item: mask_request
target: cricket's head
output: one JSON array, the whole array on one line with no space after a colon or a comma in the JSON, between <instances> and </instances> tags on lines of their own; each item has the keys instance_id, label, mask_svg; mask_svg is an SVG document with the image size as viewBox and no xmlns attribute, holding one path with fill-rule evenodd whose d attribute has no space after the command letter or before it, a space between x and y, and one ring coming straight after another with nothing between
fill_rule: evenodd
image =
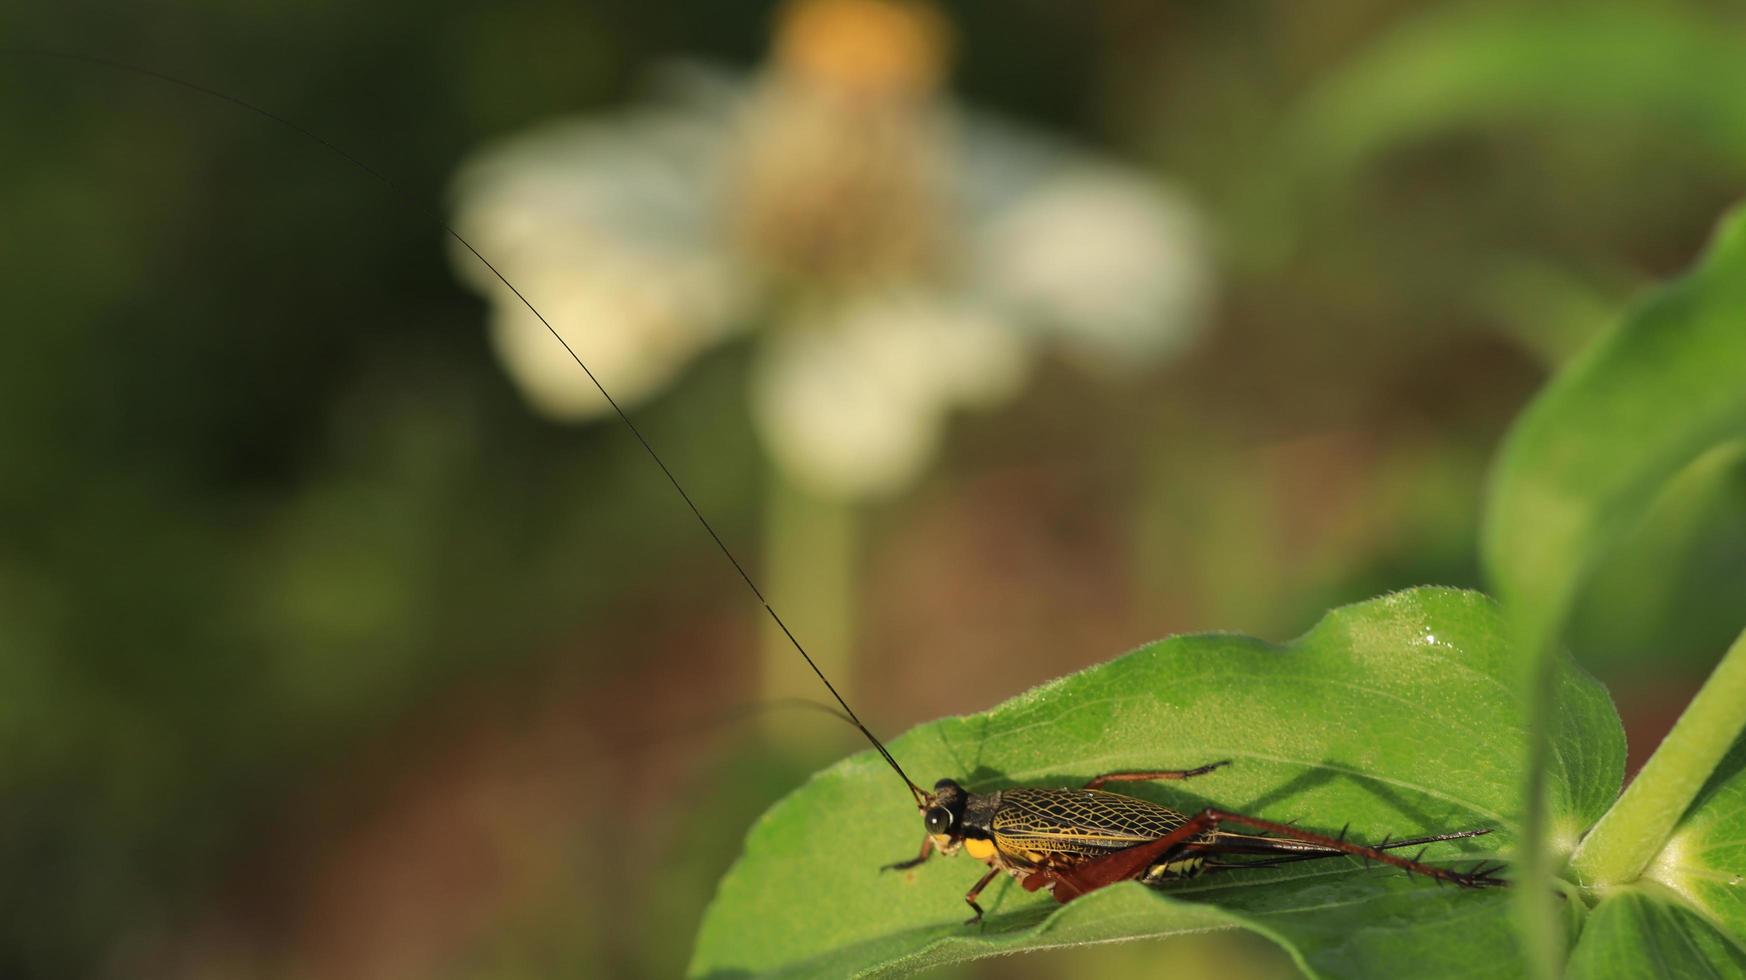
<instances>
[{"instance_id":1,"label":"cricket's head","mask_svg":"<svg viewBox=\"0 0 1746 980\"><path fill-rule=\"evenodd\" d=\"M963 835L963 821L964 811L969 795L959 784L950 779L941 779L935 785L932 793L927 794L921 807L927 831L937 847L949 852Z\"/></svg>"}]
</instances>

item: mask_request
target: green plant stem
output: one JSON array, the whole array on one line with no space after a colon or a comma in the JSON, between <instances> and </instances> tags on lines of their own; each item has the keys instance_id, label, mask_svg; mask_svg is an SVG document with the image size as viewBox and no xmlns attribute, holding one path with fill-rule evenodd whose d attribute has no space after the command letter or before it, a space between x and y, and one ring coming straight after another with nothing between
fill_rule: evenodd
<instances>
[{"instance_id":1,"label":"green plant stem","mask_svg":"<svg viewBox=\"0 0 1746 980\"><path fill-rule=\"evenodd\" d=\"M812 659L844 697L854 704L854 642L856 633L859 556L858 510L851 503L815 496L792 485L773 467L765 514L764 578L771 601ZM794 698L829 701L827 692L781 630L766 618L760 636L761 697L772 702ZM766 733L775 744L817 744L819 722L808 713L769 712L764 725Z\"/></svg>"},{"instance_id":2,"label":"green plant stem","mask_svg":"<svg viewBox=\"0 0 1746 980\"><path fill-rule=\"evenodd\" d=\"M1583 886L1601 888L1634 882L1664 846L1697 793L1746 727L1746 632L1736 640L1658 748L1618 800L1581 843L1569 864Z\"/></svg>"},{"instance_id":3,"label":"green plant stem","mask_svg":"<svg viewBox=\"0 0 1746 980\"><path fill-rule=\"evenodd\" d=\"M1513 631L1523 649L1534 651L1521 680L1527 711L1528 742L1523 789L1523 813L1516 875L1524 887L1517 889L1516 900L1530 973L1541 980L1551 980L1563 974L1566 941L1551 889L1556 868L1550 845L1548 774L1553 729L1557 715L1557 639L1561 634L1563 617L1542 618L1517 613Z\"/></svg>"}]
</instances>

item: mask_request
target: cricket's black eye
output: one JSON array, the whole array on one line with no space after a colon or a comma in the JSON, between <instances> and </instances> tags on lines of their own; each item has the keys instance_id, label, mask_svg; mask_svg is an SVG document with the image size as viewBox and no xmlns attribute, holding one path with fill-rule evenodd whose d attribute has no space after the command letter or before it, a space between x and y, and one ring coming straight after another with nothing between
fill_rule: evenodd
<instances>
[{"instance_id":1,"label":"cricket's black eye","mask_svg":"<svg viewBox=\"0 0 1746 980\"><path fill-rule=\"evenodd\" d=\"M941 835L948 833L952 825L953 819L951 812L946 807L934 806L927 811L924 818L927 829L930 834Z\"/></svg>"}]
</instances>

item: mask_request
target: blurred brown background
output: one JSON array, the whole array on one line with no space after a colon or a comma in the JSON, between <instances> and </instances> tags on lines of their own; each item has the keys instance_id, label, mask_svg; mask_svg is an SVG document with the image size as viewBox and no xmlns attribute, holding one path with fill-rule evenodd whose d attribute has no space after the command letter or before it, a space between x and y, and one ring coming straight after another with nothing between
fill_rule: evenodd
<instances>
[{"instance_id":1,"label":"blurred brown background","mask_svg":"<svg viewBox=\"0 0 1746 980\"><path fill-rule=\"evenodd\" d=\"M0 975L19 976L369 977L672 976L683 969L698 915L756 813L854 740L829 718L761 704L758 608L621 426L554 422L530 410L487 340L485 304L457 280L431 215L281 128L177 88L84 63L0 56L0 277L0 947ZM901 489L853 507L851 620L776 588L771 597L804 637L850 631L856 708L878 732L973 709L1166 634L1213 628L1288 639L1332 606L1425 582L1480 587L1474 542L1487 461L1509 421L1550 372L1647 285L1684 267L1746 177L1746 19L1731 5L1689 2L1519 10L1507 5L1096 2L945 4L956 53L938 95L1169 182L1202 214L1215 303L1190 347L1122 377L1043 347L1022 390L987 410L953 415L929 464ZM0 12L4 43L126 60L249 99L323 134L440 211L458 166L489 141L564 114L610 119L638 104L650 69L680 57L746 75L762 66L781 9L766 3L684 4L517 0L501 4L15 5ZM1579 658L1613 685L1639 762L1738 626L1746 589L1746 471L1732 461L1689 474L1599 585L1574 637ZM758 339L751 333L716 345L636 408L637 421L755 574L767 557L774 474L745 405ZM1167 965L1180 976L1286 972L1282 956L1239 936L1001 960L978 975L1082 975Z\"/></svg>"}]
</instances>

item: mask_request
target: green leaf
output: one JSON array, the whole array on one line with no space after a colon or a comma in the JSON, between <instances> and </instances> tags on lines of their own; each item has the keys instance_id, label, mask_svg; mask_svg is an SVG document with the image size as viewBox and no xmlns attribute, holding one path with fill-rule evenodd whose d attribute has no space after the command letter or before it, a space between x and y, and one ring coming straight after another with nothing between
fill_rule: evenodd
<instances>
[{"instance_id":1,"label":"green leaf","mask_svg":"<svg viewBox=\"0 0 1746 980\"><path fill-rule=\"evenodd\" d=\"M1732 934L1737 945L1746 946L1746 740L1737 743L1681 820L1680 825L1645 873L1645 877L1684 899L1691 907Z\"/></svg>"},{"instance_id":2,"label":"green leaf","mask_svg":"<svg viewBox=\"0 0 1746 980\"><path fill-rule=\"evenodd\" d=\"M1123 789L1187 810L1211 804L1333 832L1348 822L1357 841L1489 825L1493 836L1432 848L1426 860L1472 860L1510 847L1514 833L1525 736L1511 655L1495 605L1477 593L1421 588L1336 610L1303 637L1284 646L1226 633L1170 638L1032 691L985 713L924 724L891 743L892 752L920 782L954 776L975 792L1011 785L1073 786L1100 772L1233 760L1233 765L1190 781ZM759 820L705 917L690 970L697 977L774 973L827 976L882 975L1019 950L1240 926L1273 938L1313 974L1521 974L1507 893L1450 889L1343 860L1211 875L1157 891L1126 882L1061 906L1002 880L984 892L985 927L966 928L963 895L984 868L968 859L936 858L906 873L879 873L878 866L913 854L923 835L921 822L899 780L869 751L821 772ZM1622 775L1624 738L1604 689L1572 667L1564 667L1554 813L1574 827L1586 827L1616 795ZM1572 901L1567 921L1574 929L1582 906Z\"/></svg>"},{"instance_id":3,"label":"green leaf","mask_svg":"<svg viewBox=\"0 0 1746 980\"><path fill-rule=\"evenodd\" d=\"M1586 836L1569 863L1577 881L1598 892L1635 881L1664 850L1678 826L1746 728L1746 637L1745 633L1726 654L1621 797Z\"/></svg>"},{"instance_id":4,"label":"green leaf","mask_svg":"<svg viewBox=\"0 0 1746 980\"><path fill-rule=\"evenodd\" d=\"M1566 976L1572 980L1626 980L1648 976L1671 977L1746 977L1746 953L1716 927L1671 897L1645 887L1634 887L1609 896L1590 915L1581 942L1571 956Z\"/></svg>"},{"instance_id":5,"label":"green leaf","mask_svg":"<svg viewBox=\"0 0 1746 980\"><path fill-rule=\"evenodd\" d=\"M1518 421L1503 448L1490 499L1482 545L1488 570L1502 598L1560 611L1596 562L1646 510L1660 486L1705 451L1746 431L1746 210L1727 217L1696 271L1654 293L1612 333L1601 339L1554 379Z\"/></svg>"},{"instance_id":6,"label":"green leaf","mask_svg":"<svg viewBox=\"0 0 1746 980\"><path fill-rule=\"evenodd\" d=\"M1523 119L1538 124L1599 123L1591 132L1660 130L1688 143L1702 143L1737 166L1746 167L1746 37L1725 20L1708 19L1669 5L1593 4L1568 7L1483 3L1440 7L1406 21L1322 83L1311 96L1296 123L1300 144L1325 174L1338 175L1387 148L1466 125Z\"/></svg>"},{"instance_id":7,"label":"green leaf","mask_svg":"<svg viewBox=\"0 0 1746 980\"><path fill-rule=\"evenodd\" d=\"M1530 700L1530 728L1549 733L1556 724L1558 695L1550 671L1575 602L1597 565L1647 512L1663 485L1705 452L1746 432L1746 211L1725 219L1698 269L1656 292L1557 376L1518 420L1499 455L1481 541L1486 568L1510 614L1512 643L1524 659L1518 681ZM1686 718L1677 760L1653 758L1621 801L1582 845L1574 864L1586 885L1618 885L1634 880L1740 729L1734 721L1744 710L1728 698L1711 696L1702 718ZM1521 877L1547 882L1572 842L1552 812L1529 816L1523 827ZM1555 919L1538 886L1522 891L1523 924L1531 942L1536 973L1545 975L1555 967ZM1550 744L1536 740L1531 743L1525 800L1542 800L1541 760L1549 758Z\"/></svg>"}]
</instances>

